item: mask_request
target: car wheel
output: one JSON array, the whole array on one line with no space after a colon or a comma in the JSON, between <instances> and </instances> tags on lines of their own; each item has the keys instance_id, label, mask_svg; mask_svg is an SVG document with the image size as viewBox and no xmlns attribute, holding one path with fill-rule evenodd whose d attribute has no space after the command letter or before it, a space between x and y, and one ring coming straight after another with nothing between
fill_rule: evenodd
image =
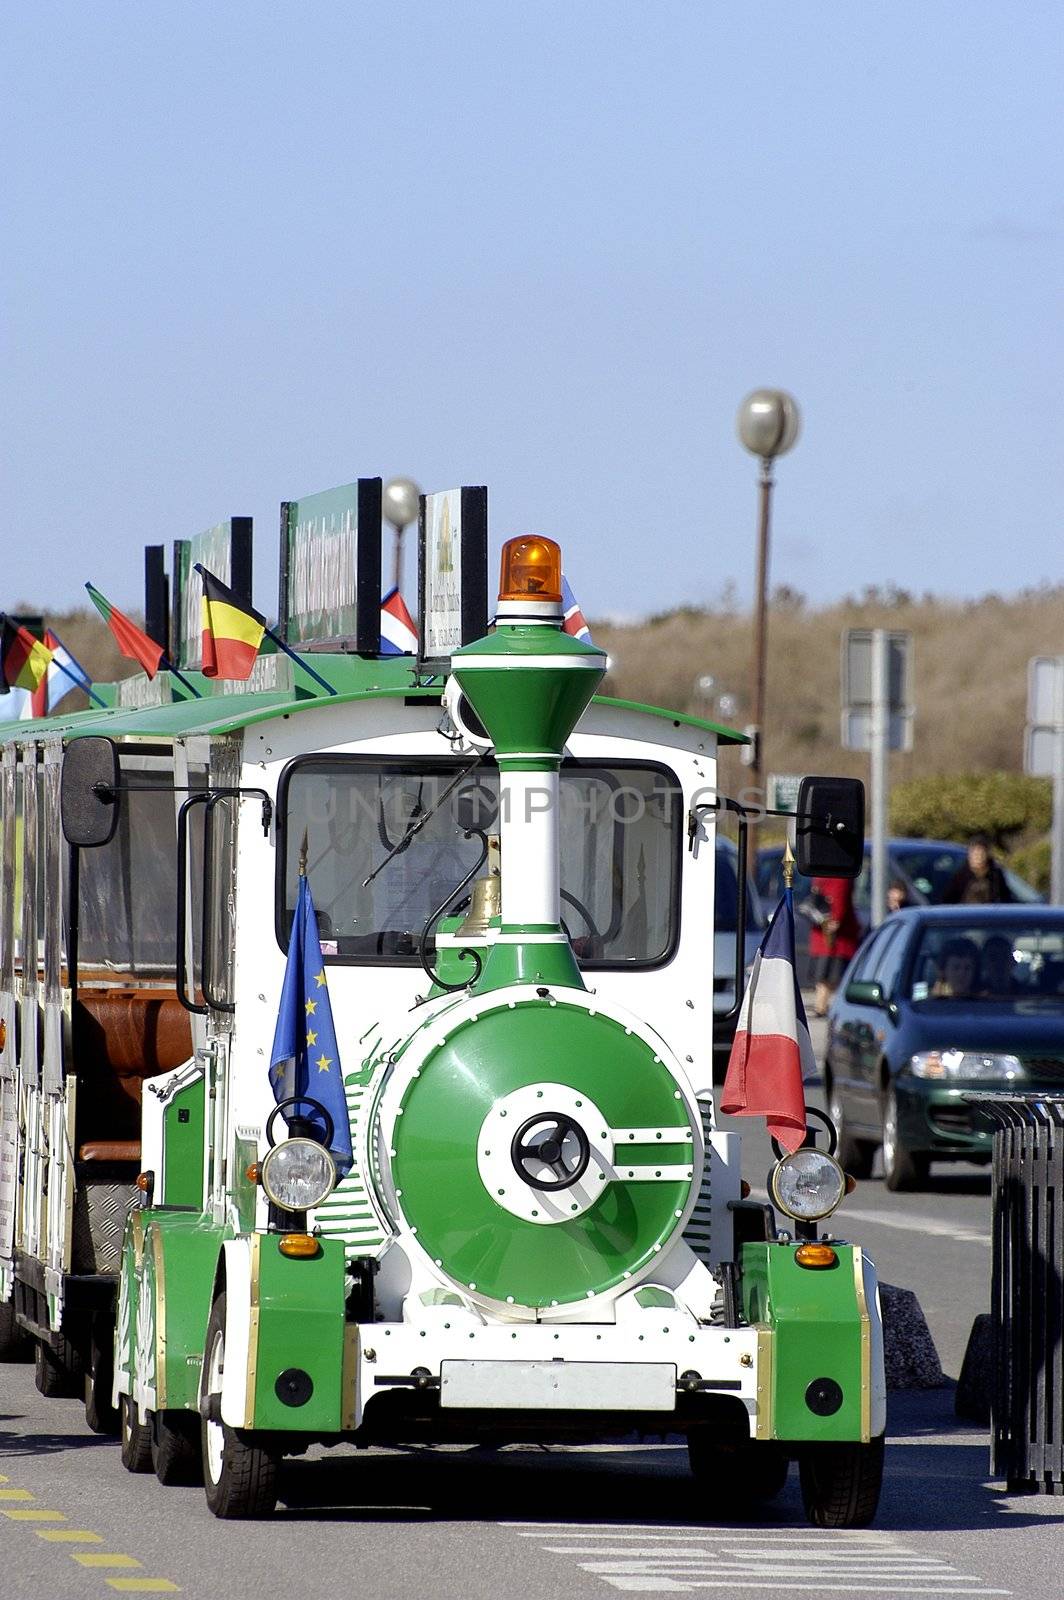
<instances>
[{"instance_id":1,"label":"car wheel","mask_svg":"<svg viewBox=\"0 0 1064 1600\"><path fill-rule=\"evenodd\" d=\"M804 1446L799 1455L799 1471L803 1503L808 1521L815 1526L827 1528L855 1528L869 1526L875 1515L881 1491L884 1455L884 1437L880 1435L867 1443L846 1442L816 1442Z\"/></svg>"},{"instance_id":2,"label":"car wheel","mask_svg":"<svg viewBox=\"0 0 1064 1600\"><path fill-rule=\"evenodd\" d=\"M828 1113L835 1127L838 1140L836 1156L844 1171L858 1179L868 1178L871 1174L875 1144L854 1137L848 1128L841 1094L830 1069L826 1068L826 1096L828 1104Z\"/></svg>"},{"instance_id":3,"label":"car wheel","mask_svg":"<svg viewBox=\"0 0 1064 1600\"><path fill-rule=\"evenodd\" d=\"M927 1181L930 1162L927 1156L914 1153L905 1146L900 1136L897 1098L894 1086L889 1085L883 1097L881 1144L885 1185L888 1190L895 1192L919 1188Z\"/></svg>"},{"instance_id":4,"label":"car wheel","mask_svg":"<svg viewBox=\"0 0 1064 1600\"><path fill-rule=\"evenodd\" d=\"M226 1295L224 1290L214 1302L207 1330L201 1402L202 1456L203 1479L208 1507L215 1516L226 1521L268 1517L277 1506L279 1454L255 1442L255 1435L232 1429L220 1418L220 1400L225 1358Z\"/></svg>"}]
</instances>

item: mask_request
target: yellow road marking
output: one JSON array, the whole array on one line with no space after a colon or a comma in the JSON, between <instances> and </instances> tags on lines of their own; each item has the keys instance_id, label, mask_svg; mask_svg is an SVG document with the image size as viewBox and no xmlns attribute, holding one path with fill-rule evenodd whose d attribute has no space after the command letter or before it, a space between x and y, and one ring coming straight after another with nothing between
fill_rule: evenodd
<instances>
[{"instance_id":1,"label":"yellow road marking","mask_svg":"<svg viewBox=\"0 0 1064 1600\"><path fill-rule=\"evenodd\" d=\"M37 1529L37 1536L43 1540L54 1542L65 1542L98 1543L103 1542L101 1536L96 1533L86 1530L56 1529Z\"/></svg>"},{"instance_id":2,"label":"yellow road marking","mask_svg":"<svg viewBox=\"0 0 1064 1600\"><path fill-rule=\"evenodd\" d=\"M7 1489L0 1489L0 1502L28 1501L34 1499L34 1495L28 1490L17 1488L11 1488Z\"/></svg>"},{"instance_id":3,"label":"yellow road marking","mask_svg":"<svg viewBox=\"0 0 1064 1600\"><path fill-rule=\"evenodd\" d=\"M4 1475L0 1474L0 1483L8 1483L10 1480Z\"/></svg>"},{"instance_id":4,"label":"yellow road marking","mask_svg":"<svg viewBox=\"0 0 1064 1600\"><path fill-rule=\"evenodd\" d=\"M0 1512L10 1520L25 1521L38 1521L63 1522L67 1520L65 1514L53 1510L37 1509L15 1509L7 1510L3 1508Z\"/></svg>"},{"instance_id":5,"label":"yellow road marking","mask_svg":"<svg viewBox=\"0 0 1064 1600\"><path fill-rule=\"evenodd\" d=\"M107 1578L107 1584L114 1589L123 1592L165 1592L169 1593L180 1592L178 1586L171 1581L164 1578Z\"/></svg>"},{"instance_id":6,"label":"yellow road marking","mask_svg":"<svg viewBox=\"0 0 1064 1600\"><path fill-rule=\"evenodd\" d=\"M91 1553L73 1553L73 1559L85 1567L92 1567L141 1568L143 1564L138 1560L128 1555L113 1553L89 1552Z\"/></svg>"}]
</instances>

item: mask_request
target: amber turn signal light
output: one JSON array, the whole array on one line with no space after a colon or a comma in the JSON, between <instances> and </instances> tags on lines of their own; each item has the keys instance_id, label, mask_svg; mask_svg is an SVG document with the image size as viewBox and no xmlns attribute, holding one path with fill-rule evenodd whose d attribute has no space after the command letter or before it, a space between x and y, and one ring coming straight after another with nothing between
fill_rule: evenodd
<instances>
[{"instance_id":1,"label":"amber turn signal light","mask_svg":"<svg viewBox=\"0 0 1064 1600\"><path fill-rule=\"evenodd\" d=\"M854 1192L857 1186L857 1181L851 1174L845 1174L845 1193L848 1195Z\"/></svg>"},{"instance_id":2,"label":"amber turn signal light","mask_svg":"<svg viewBox=\"0 0 1064 1600\"><path fill-rule=\"evenodd\" d=\"M290 1233L280 1236L278 1247L281 1254L289 1258L300 1259L312 1259L321 1254L321 1247L318 1240L312 1236L304 1233Z\"/></svg>"},{"instance_id":3,"label":"amber turn signal light","mask_svg":"<svg viewBox=\"0 0 1064 1600\"><path fill-rule=\"evenodd\" d=\"M838 1260L836 1251L828 1244L807 1242L798 1246L795 1252L795 1260L801 1267L813 1269L822 1269L834 1266Z\"/></svg>"},{"instance_id":4,"label":"amber turn signal light","mask_svg":"<svg viewBox=\"0 0 1064 1600\"><path fill-rule=\"evenodd\" d=\"M743 1178L740 1183L740 1194L742 1199L747 1199L751 1192L751 1188L750 1183Z\"/></svg>"},{"instance_id":5,"label":"amber turn signal light","mask_svg":"<svg viewBox=\"0 0 1064 1600\"><path fill-rule=\"evenodd\" d=\"M261 1180L261 1168L258 1162L247 1165L245 1172L245 1176L247 1180L253 1184L259 1184Z\"/></svg>"},{"instance_id":6,"label":"amber turn signal light","mask_svg":"<svg viewBox=\"0 0 1064 1600\"><path fill-rule=\"evenodd\" d=\"M503 548L502 555L499 601L537 600L561 603L562 597L562 572L560 547L553 541L541 536L524 536L507 541Z\"/></svg>"},{"instance_id":7,"label":"amber turn signal light","mask_svg":"<svg viewBox=\"0 0 1064 1600\"><path fill-rule=\"evenodd\" d=\"M148 1193L152 1185L152 1174L149 1172L142 1172L135 1178L135 1186L141 1193Z\"/></svg>"}]
</instances>

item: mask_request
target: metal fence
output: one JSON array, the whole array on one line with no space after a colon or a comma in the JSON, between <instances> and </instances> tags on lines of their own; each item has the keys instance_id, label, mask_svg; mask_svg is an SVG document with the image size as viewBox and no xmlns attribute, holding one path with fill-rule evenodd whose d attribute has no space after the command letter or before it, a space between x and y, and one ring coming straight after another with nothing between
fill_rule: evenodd
<instances>
[{"instance_id":1,"label":"metal fence","mask_svg":"<svg viewBox=\"0 0 1064 1600\"><path fill-rule=\"evenodd\" d=\"M991 1470L1014 1493L1064 1494L1064 1094L1034 1098L1016 1093L975 1093L964 1096L993 1121L993 1235L992 1312L994 1332L994 1363L991 1410Z\"/></svg>"}]
</instances>

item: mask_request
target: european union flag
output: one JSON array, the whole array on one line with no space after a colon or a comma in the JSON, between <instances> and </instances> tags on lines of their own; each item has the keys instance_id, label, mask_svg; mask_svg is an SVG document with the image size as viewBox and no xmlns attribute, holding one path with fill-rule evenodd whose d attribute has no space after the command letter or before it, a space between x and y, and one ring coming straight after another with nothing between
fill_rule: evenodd
<instances>
[{"instance_id":1,"label":"european union flag","mask_svg":"<svg viewBox=\"0 0 1064 1600\"><path fill-rule=\"evenodd\" d=\"M277 1023L271 1052L270 1081L277 1103L294 1096L307 1095L327 1109L335 1126L330 1148L342 1177L351 1167L353 1158L350 1124L315 910L307 877L301 875ZM305 1112L324 1138L325 1125L309 1106Z\"/></svg>"}]
</instances>

